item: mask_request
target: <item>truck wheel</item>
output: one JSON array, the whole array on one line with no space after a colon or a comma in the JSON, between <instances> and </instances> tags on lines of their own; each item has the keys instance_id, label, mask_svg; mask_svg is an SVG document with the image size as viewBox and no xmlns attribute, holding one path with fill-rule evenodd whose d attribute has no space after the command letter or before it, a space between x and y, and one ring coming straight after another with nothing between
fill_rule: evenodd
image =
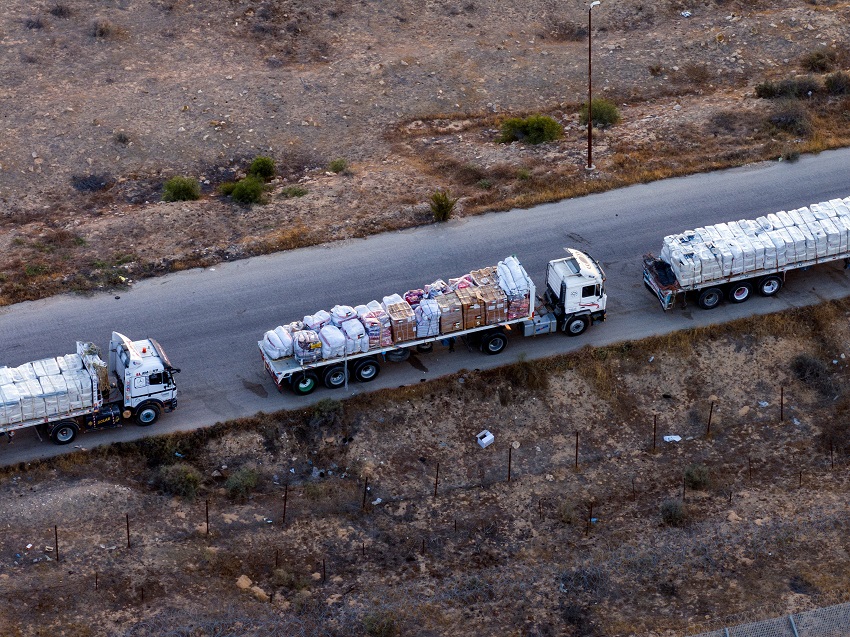
<instances>
[{"instance_id":1,"label":"truck wheel","mask_svg":"<svg viewBox=\"0 0 850 637\"><path fill-rule=\"evenodd\" d=\"M354 375L357 381L362 382L368 382L374 380L380 372L380 365L375 359L366 359L357 362L354 367Z\"/></svg>"},{"instance_id":2,"label":"truck wheel","mask_svg":"<svg viewBox=\"0 0 850 637\"><path fill-rule=\"evenodd\" d=\"M781 277L774 275L770 275L761 279L758 284L758 290L760 294L765 297L773 296L779 292L783 283Z\"/></svg>"},{"instance_id":3,"label":"truck wheel","mask_svg":"<svg viewBox=\"0 0 850 637\"><path fill-rule=\"evenodd\" d=\"M72 421L64 421L57 424L50 433L50 437L53 442L58 445L63 445L71 443L75 438L79 430L78 425Z\"/></svg>"},{"instance_id":4,"label":"truck wheel","mask_svg":"<svg viewBox=\"0 0 850 637\"><path fill-rule=\"evenodd\" d=\"M343 387L345 384L347 376L347 371L344 365L337 365L329 368L324 372L323 379L324 384L327 388L332 389Z\"/></svg>"},{"instance_id":5,"label":"truck wheel","mask_svg":"<svg viewBox=\"0 0 850 637\"><path fill-rule=\"evenodd\" d=\"M742 303L746 301L751 297L752 289L752 284L748 282L738 282L731 285L728 290L727 297L730 302L735 303Z\"/></svg>"},{"instance_id":6,"label":"truck wheel","mask_svg":"<svg viewBox=\"0 0 850 637\"><path fill-rule=\"evenodd\" d=\"M159 418L161 414L161 407L154 403L149 403L141 406L137 411L135 415L136 423L140 426L149 426L154 424Z\"/></svg>"},{"instance_id":7,"label":"truck wheel","mask_svg":"<svg viewBox=\"0 0 850 637\"><path fill-rule=\"evenodd\" d=\"M315 373L309 372L305 372L298 374L292 376L291 383L292 390L296 395L303 396L312 393L315 389L318 383L318 379Z\"/></svg>"},{"instance_id":8,"label":"truck wheel","mask_svg":"<svg viewBox=\"0 0 850 637\"><path fill-rule=\"evenodd\" d=\"M718 288L713 287L702 290L698 300L699 307L706 310L713 309L720 305L723 297L722 291Z\"/></svg>"},{"instance_id":9,"label":"truck wheel","mask_svg":"<svg viewBox=\"0 0 850 637\"><path fill-rule=\"evenodd\" d=\"M430 353L433 349L433 343L422 343L416 346L417 352L422 353Z\"/></svg>"},{"instance_id":10,"label":"truck wheel","mask_svg":"<svg viewBox=\"0 0 850 637\"><path fill-rule=\"evenodd\" d=\"M575 316L570 318L565 322L564 331L568 336L578 336L584 333L590 324L589 318L586 316Z\"/></svg>"},{"instance_id":11,"label":"truck wheel","mask_svg":"<svg viewBox=\"0 0 850 637\"><path fill-rule=\"evenodd\" d=\"M482 338L481 350L489 355L495 355L500 353L507 347L507 337L504 333L498 332L488 334Z\"/></svg>"},{"instance_id":12,"label":"truck wheel","mask_svg":"<svg viewBox=\"0 0 850 637\"><path fill-rule=\"evenodd\" d=\"M398 348L389 351L385 353L386 360L393 362L403 362L407 360L410 356L411 352L408 348Z\"/></svg>"}]
</instances>

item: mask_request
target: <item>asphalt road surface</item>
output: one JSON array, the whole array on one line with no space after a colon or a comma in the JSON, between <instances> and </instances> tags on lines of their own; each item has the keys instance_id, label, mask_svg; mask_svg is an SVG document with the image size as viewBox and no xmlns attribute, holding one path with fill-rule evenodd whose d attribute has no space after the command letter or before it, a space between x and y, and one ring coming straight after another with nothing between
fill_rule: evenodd
<instances>
[{"instance_id":1,"label":"asphalt road surface","mask_svg":"<svg viewBox=\"0 0 850 637\"><path fill-rule=\"evenodd\" d=\"M796 163L774 162L646 184L527 209L499 213L234 262L139 282L128 291L87 297L67 295L0 308L0 364L15 366L31 360L73 352L77 340L94 342L106 348L113 329L134 338L156 337L181 372L177 377L180 394L178 411L163 416L152 429L129 425L121 429L83 434L68 448L37 440L34 430L19 430L12 445L0 437L0 466L45 457L81 446L86 447L178 430L187 430L257 413L308 405L324 397L342 398L366 391L420 382L463 369L487 368L515 361L521 356L535 358L570 351L586 345L601 345L798 306L850 295L850 275L838 262L791 274L780 295L704 311L694 305L665 312L642 284L642 254L659 251L663 236L708 224L756 216L850 195L850 150L844 149L803 157ZM540 287L548 260L562 256L565 245L582 249L598 259L606 270L609 299L609 319L575 339L560 334L512 339L506 352L492 357L459 345L453 353L439 346L404 363L386 363L376 381L333 391L321 388L306 398L278 392L263 368L256 343L266 330L338 304L354 305L492 264L514 253Z\"/></svg>"}]
</instances>

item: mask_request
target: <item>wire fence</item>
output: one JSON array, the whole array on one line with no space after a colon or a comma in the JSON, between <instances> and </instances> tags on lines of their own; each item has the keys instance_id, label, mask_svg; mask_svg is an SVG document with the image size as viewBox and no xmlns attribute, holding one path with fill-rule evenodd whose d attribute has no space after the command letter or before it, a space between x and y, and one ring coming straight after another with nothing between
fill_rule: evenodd
<instances>
[{"instance_id":1,"label":"wire fence","mask_svg":"<svg viewBox=\"0 0 850 637\"><path fill-rule=\"evenodd\" d=\"M850 602L764 620L745 623L734 626L720 628L697 634L690 633L688 637L845 637L850 634Z\"/></svg>"}]
</instances>

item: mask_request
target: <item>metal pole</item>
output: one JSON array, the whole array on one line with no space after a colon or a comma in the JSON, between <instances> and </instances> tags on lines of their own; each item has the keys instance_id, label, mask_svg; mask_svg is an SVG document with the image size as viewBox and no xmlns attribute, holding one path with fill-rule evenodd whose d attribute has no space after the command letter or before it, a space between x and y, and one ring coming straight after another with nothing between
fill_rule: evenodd
<instances>
[{"instance_id":1,"label":"metal pole","mask_svg":"<svg viewBox=\"0 0 850 637\"><path fill-rule=\"evenodd\" d=\"M508 468L508 472L507 479L509 483L511 480L511 467L512 451L512 447L509 446Z\"/></svg>"},{"instance_id":2,"label":"metal pole","mask_svg":"<svg viewBox=\"0 0 850 637\"><path fill-rule=\"evenodd\" d=\"M434 489L434 497L437 497L438 490L439 470L439 461L436 466L436 471Z\"/></svg>"},{"instance_id":3,"label":"metal pole","mask_svg":"<svg viewBox=\"0 0 850 637\"><path fill-rule=\"evenodd\" d=\"M653 454L656 450L657 428L657 414L654 414L653 419L653 431L652 450Z\"/></svg>"},{"instance_id":4,"label":"metal pole","mask_svg":"<svg viewBox=\"0 0 850 637\"><path fill-rule=\"evenodd\" d=\"M578 468L578 464L579 444L579 433L577 430L575 434L576 439L575 448L575 468Z\"/></svg>"},{"instance_id":5,"label":"metal pole","mask_svg":"<svg viewBox=\"0 0 850 637\"><path fill-rule=\"evenodd\" d=\"M600 5L600 0L596 0L590 3L588 10L588 92L587 115L587 170L593 170L594 166L592 162L592 129L593 125L592 116L592 23L591 16L593 7Z\"/></svg>"},{"instance_id":6,"label":"metal pole","mask_svg":"<svg viewBox=\"0 0 850 637\"><path fill-rule=\"evenodd\" d=\"M288 483L286 483L285 486L284 498L283 509L282 520L282 524L285 525L286 519L287 504L288 496Z\"/></svg>"},{"instance_id":7,"label":"metal pole","mask_svg":"<svg viewBox=\"0 0 850 637\"><path fill-rule=\"evenodd\" d=\"M57 564L60 560L59 548L58 541L58 528L55 524L54 527L54 534L55 546L56 558Z\"/></svg>"},{"instance_id":8,"label":"metal pole","mask_svg":"<svg viewBox=\"0 0 850 637\"><path fill-rule=\"evenodd\" d=\"M131 548L130 529L130 527L129 514L126 514L126 521L127 543L127 549Z\"/></svg>"},{"instance_id":9,"label":"metal pole","mask_svg":"<svg viewBox=\"0 0 850 637\"><path fill-rule=\"evenodd\" d=\"M205 501L205 511L206 531L206 535L209 535L210 530L209 519L209 501L207 498Z\"/></svg>"}]
</instances>

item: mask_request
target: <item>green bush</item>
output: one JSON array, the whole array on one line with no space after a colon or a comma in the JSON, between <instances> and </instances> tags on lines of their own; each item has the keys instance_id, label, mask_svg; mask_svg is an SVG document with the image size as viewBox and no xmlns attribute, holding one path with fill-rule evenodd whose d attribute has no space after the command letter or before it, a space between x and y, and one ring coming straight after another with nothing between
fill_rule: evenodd
<instances>
[{"instance_id":1,"label":"green bush","mask_svg":"<svg viewBox=\"0 0 850 637\"><path fill-rule=\"evenodd\" d=\"M825 47L821 47L804 55L801 59L801 67L807 71L817 73L822 73L830 71L834 68L838 57L836 51Z\"/></svg>"},{"instance_id":2,"label":"green bush","mask_svg":"<svg viewBox=\"0 0 850 637\"><path fill-rule=\"evenodd\" d=\"M292 185L285 187L281 190L281 195L286 198L291 198L300 197L309 193L307 189L297 185Z\"/></svg>"},{"instance_id":3,"label":"green bush","mask_svg":"<svg viewBox=\"0 0 850 637\"><path fill-rule=\"evenodd\" d=\"M850 74L842 71L839 71L830 75L825 78L825 90L830 95L845 95L850 93Z\"/></svg>"},{"instance_id":4,"label":"green bush","mask_svg":"<svg viewBox=\"0 0 850 637\"><path fill-rule=\"evenodd\" d=\"M812 134L813 130L813 125L809 114L799 102L790 101L783 104L768 117L767 120L769 127L775 131L785 132L800 137L806 137Z\"/></svg>"},{"instance_id":5,"label":"green bush","mask_svg":"<svg viewBox=\"0 0 850 637\"><path fill-rule=\"evenodd\" d=\"M395 614L391 611L380 611L371 613L365 616L363 620L363 624L367 634L371 637L395 637L401 633L398 624Z\"/></svg>"},{"instance_id":6,"label":"green bush","mask_svg":"<svg viewBox=\"0 0 850 637\"><path fill-rule=\"evenodd\" d=\"M167 202L196 200L200 198L200 186L197 180L185 177L175 176L165 182L162 200Z\"/></svg>"},{"instance_id":7,"label":"green bush","mask_svg":"<svg viewBox=\"0 0 850 637\"><path fill-rule=\"evenodd\" d=\"M448 191L442 191L438 190L431 195L430 202L430 207L436 221L443 222L450 219L458 199L451 197Z\"/></svg>"},{"instance_id":8,"label":"green bush","mask_svg":"<svg viewBox=\"0 0 850 637\"><path fill-rule=\"evenodd\" d=\"M259 203L262 201L265 188L263 181L255 177L246 177L238 182L233 189L231 195L233 200L241 204L248 204Z\"/></svg>"},{"instance_id":9,"label":"green bush","mask_svg":"<svg viewBox=\"0 0 850 637\"><path fill-rule=\"evenodd\" d=\"M232 181L228 181L220 183L217 189L219 193L224 196L231 196L233 192L236 187L238 182Z\"/></svg>"},{"instance_id":10,"label":"green bush","mask_svg":"<svg viewBox=\"0 0 850 637\"><path fill-rule=\"evenodd\" d=\"M331 161L328 167L329 171L336 173L340 173L344 171L348 168L348 162L342 158L338 158L332 161Z\"/></svg>"},{"instance_id":11,"label":"green bush","mask_svg":"<svg viewBox=\"0 0 850 637\"><path fill-rule=\"evenodd\" d=\"M593 125L597 127L604 127L618 124L621 120L621 116L618 109L614 103L604 98L591 99L591 106ZM581 124L586 125L588 120L588 111L586 103L581 106L579 115Z\"/></svg>"},{"instance_id":12,"label":"green bush","mask_svg":"<svg viewBox=\"0 0 850 637\"><path fill-rule=\"evenodd\" d=\"M258 156L251 163L247 171L248 176L255 177L264 181L270 181L275 175L275 165L272 158L265 156Z\"/></svg>"},{"instance_id":13,"label":"green bush","mask_svg":"<svg viewBox=\"0 0 850 637\"><path fill-rule=\"evenodd\" d=\"M807 98L817 94L823 89L816 79L809 77L803 77L783 80L777 83L770 81L766 81L759 84L755 87L755 91L756 97L763 99L796 98L798 99Z\"/></svg>"},{"instance_id":14,"label":"green bush","mask_svg":"<svg viewBox=\"0 0 850 637\"><path fill-rule=\"evenodd\" d=\"M522 168L517 171L516 177L520 180L529 180L531 177L531 171L525 168Z\"/></svg>"},{"instance_id":15,"label":"green bush","mask_svg":"<svg viewBox=\"0 0 850 637\"><path fill-rule=\"evenodd\" d=\"M483 190L488 190L492 188L493 184L492 180L488 179L482 179L477 182L476 185L479 188Z\"/></svg>"},{"instance_id":16,"label":"green bush","mask_svg":"<svg viewBox=\"0 0 850 637\"><path fill-rule=\"evenodd\" d=\"M170 465L162 466L159 470L156 481L160 489L165 493L184 497L192 500L197 494L202 482L202 475L198 469L191 465L184 463L176 463Z\"/></svg>"},{"instance_id":17,"label":"green bush","mask_svg":"<svg viewBox=\"0 0 850 637\"><path fill-rule=\"evenodd\" d=\"M701 465L690 465L685 468L684 479L686 487L693 490L706 490L710 484L710 473L708 467Z\"/></svg>"},{"instance_id":18,"label":"green bush","mask_svg":"<svg viewBox=\"0 0 850 637\"><path fill-rule=\"evenodd\" d=\"M563 134L563 128L558 122L549 116L541 115L532 115L525 118L509 118L502 123L499 141L503 143L509 143L515 141L521 141L533 144L538 144L559 139Z\"/></svg>"},{"instance_id":19,"label":"green bush","mask_svg":"<svg viewBox=\"0 0 850 637\"><path fill-rule=\"evenodd\" d=\"M681 500L668 499L663 502L661 506L661 514L663 522L669 526L682 526L687 522L688 514L685 504Z\"/></svg>"},{"instance_id":20,"label":"green bush","mask_svg":"<svg viewBox=\"0 0 850 637\"><path fill-rule=\"evenodd\" d=\"M340 422L344 413L343 403L335 399L329 398L320 399L314 406L310 422L310 427L319 427L331 425Z\"/></svg>"},{"instance_id":21,"label":"green bush","mask_svg":"<svg viewBox=\"0 0 850 637\"><path fill-rule=\"evenodd\" d=\"M258 474L253 470L249 468L242 468L232 474L227 480L225 484L225 489L227 490L229 497L235 500L245 500L257 486L259 479Z\"/></svg>"}]
</instances>

